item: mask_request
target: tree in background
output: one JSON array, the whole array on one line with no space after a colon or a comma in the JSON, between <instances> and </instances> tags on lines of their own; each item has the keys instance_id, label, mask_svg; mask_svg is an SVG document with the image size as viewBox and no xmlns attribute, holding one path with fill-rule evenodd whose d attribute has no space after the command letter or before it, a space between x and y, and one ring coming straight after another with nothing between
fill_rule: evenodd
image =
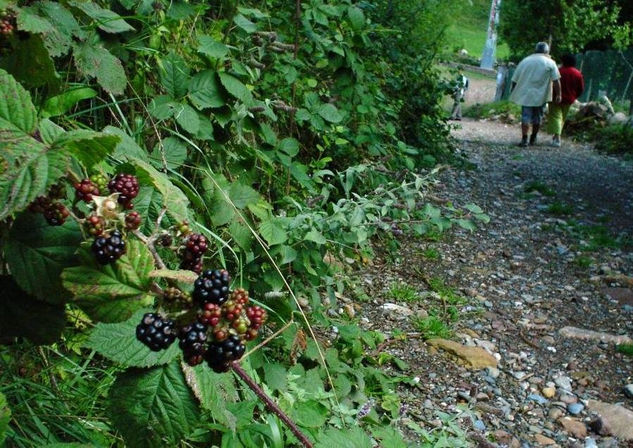
<instances>
[{"instance_id":1,"label":"tree in background","mask_svg":"<svg viewBox=\"0 0 633 448\"><path fill-rule=\"evenodd\" d=\"M500 31L501 39L509 45L512 57L518 59L532 52L535 43L539 41L551 41L552 52L555 56L567 51L581 51L598 46L605 48L616 42L621 46L629 43L630 30L624 19L626 15L631 13L630 8L623 10L624 0L613 1L606 4L600 0L507 0L502 3Z\"/></svg>"}]
</instances>

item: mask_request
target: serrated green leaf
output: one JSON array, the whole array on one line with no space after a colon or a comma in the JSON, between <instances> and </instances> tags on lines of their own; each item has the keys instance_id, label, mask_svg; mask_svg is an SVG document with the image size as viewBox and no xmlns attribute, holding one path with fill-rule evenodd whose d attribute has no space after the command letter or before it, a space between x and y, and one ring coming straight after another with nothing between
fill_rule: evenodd
<instances>
[{"instance_id":1,"label":"serrated green leaf","mask_svg":"<svg viewBox=\"0 0 633 448\"><path fill-rule=\"evenodd\" d=\"M19 30L33 34L37 34L41 35L50 56L56 57L65 54L68 50L72 42L70 34L65 30L54 26L48 18L42 17L36 7L24 7L19 9L17 16L17 25Z\"/></svg>"},{"instance_id":2,"label":"serrated green leaf","mask_svg":"<svg viewBox=\"0 0 633 448\"><path fill-rule=\"evenodd\" d=\"M87 264L94 258L88 248L84 251L83 255L86 260L85 265L65 269L62 274L62 281L64 286L74 297L73 299L92 319L105 322L119 322L129 319L136 311L152 304L154 297L149 294L151 280L149 274L154 268L154 261L151 254L145 245L137 240L132 239L127 241L127 253L114 263L104 266L100 266L95 263Z\"/></svg>"},{"instance_id":3,"label":"serrated green leaf","mask_svg":"<svg viewBox=\"0 0 633 448\"><path fill-rule=\"evenodd\" d=\"M328 412L327 407L315 400L311 400L305 402L295 403L292 409L292 417L300 426L310 428L318 428L323 426L327 420Z\"/></svg>"},{"instance_id":4,"label":"serrated green leaf","mask_svg":"<svg viewBox=\"0 0 633 448\"><path fill-rule=\"evenodd\" d=\"M157 144L152 153L150 154L149 159L154 167L161 170L165 163L168 169L178 169L187 158L187 147L183 141L176 137L169 137L157 143Z\"/></svg>"},{"instance_id":5,"label":"serrated green leaf","mask_svg":"<svg viewBox=\"0 0 633 448\"><path fill-rule=\"evenodd\" d=\"M315 229L311 229L304 237L305 242L306 241L312 241L320 245L326 244L326 240L322 233L318 231Z\"/></svg>"},{"instance_id":6,"label":"serrated green leaf","mask_svg":"<svg viewBox=\"0 0 633 448\"><path fill-rule=\"evenodd\" d=\"M296 139L292 138L285 138L280 141L277 147L277 150L281 151L290 157L294 157L298 154L299 150L299 143Z\"/></svg>"},{"instance_id":7,"label":"serrated green leaf","mask_svg":"<svg viewBox=\"0 0 633 448\"><path fill-rule=\"evenodd\" d=\"M483 213L483 210L478 205L474 204L468 204L463 207L472 213L479 214Z\"/></svg>"},{"instance_id":8,"label":"serrated green leaf","mask_svg":"<svg viewBox=\"0 0 633 448\"><path fill-rule=\"evenodd\" d=\"M148 110L150 114L159 120L166 120L172 117L180 106L180 103L174 100L171 96L167 95L161 95L153 98L148 107Z\"/></svg>"},{"instance_id":9,"label":"serrated green leaf","mask_svg":"<svg viewBox=\"0 0 633 448\"><path fill-rule=\"evenodd\" d=\"M119 137L119 140L113 151L113 157L117 159L123 159L127 160L128 157L135 158L143 158L147 157L147 152L142 148L128 135L122 129L111 126L107 126L103 131L104 134L114 135Z\"/></svg>"},{"instance_id":10,"label":"serrated green leaf","mask_svg":"<svg viewBox=\"0 0 633 448\"><path fill-rule=\"evenodd\" d=\"M353 29L357 32L365 27L366 21L363 11L359 8L355 6L350 6L347 11L347 14Z\"/></svg>"},{"instance_id":11,"label":"serrated green leaf","mask_svg":"<svg viewBox=\"0 0 633 448\"><path fill-rule=\"evenodd\" d=\"M231 95L245 103L250 103L252 100L252 94L248 88L237 78L225 72L218 73L220 81L222 85Z\"/></svg>"},{"instance_id":12,"label":"serrated green leaf","mask_svg":"<svg viewBox=\"0 0 633 448\"><path fill-rule=\"evenodd\" d=\"M474 231L478 228L476 226L471 220L467 219L458 219L457 222L459 226L467 230L472 231Z\"/></svg>"},{"instance_id":13,"label":"serrated green leaf","mask_svg":"<svg viewBox=\"0 0 633 448\"><path fill-rule=\"evenodd\" d=\"M174 20L184 20L196 14L196 10L189 4L182 1L171 1L169 4L169 8L167 11L167 17Z\"/></svg>"},{"instance_id":14,"label":"serrated green leaf","mask_svg":"<svg viewBox=\"0 0 633 448\"><path fill-rule=\"evenodd\" d=\"M96 78L99 85L105 90L115 95L119 95L124 92L127 82L126 75L120 60L114 56L99 43L92 39L76 45L73 54L76 66L80 73L91 78Z\"/></svg>"},{"instance_id":15,"label":"serrated green leaf","mask_svg":"<svg viewBox=\"0 0 633 448\"><path fill-rule=\"evenodd\" d=\"M42 215L26 212L19 215L13 225L5 246L5 258L10 270L16 281L23 290L41 300L55 304L64 302L69 295L62 286L60 275L65 268L76 265L78 261L75 253L82 240L82 236L78 226L75 221L69 220L62 226L53 227L47 224Z\"/></svg>"},{"instance_id":16,"label":"serrated green leaf","mask_svg":"<svg viewBox=\"0 0 633 448\"><path fill-rule=\"evenodd\" d=\"M248 33L252 33L256 31L257 31L257 26L251 21L241 14L237 14L233 19L233 22L239 27Z\"/></svg>"},{"instance_id":17,"label":"serrated green leaf","mask_svg":"<svg viewBox=\"0 0 633 448\"><path fill-rule=\"evenodd\" d=\"M117 135L99 133L87 130L73 130L60 135L54 142L51 148L52 151L64 151L88 168L102 161L105 157L113 152L120 139Z\"/></svg>"},{"instance_id":18,"label":"serrated green leaf","mask_svg":"<svg viewBox=\"0 0 633 448\"><path fill-rule=\"evenodd\" d=\"M5 439L11 416L11 412L10 410L5 396L0 392L0 445L1 447Z\"/></svg>"},{"instance_id":19,"label":"serrated green leaf","mask_svg":"<svg viewBox=\"0 0 633 448\"><path fill-rule=\"evenodd\" d=\"M213 193L213 198L211 201L210 211L212 223L216 226L221 226L233 221L235 216L235 210L227 201L223 193L216 188Z\"/></svg>"},{"instance_id":20,"label":"serrated green leaf","mask_svg":"<svg viewBox=\"0 0 633 448\"><path fill-rule=\"evenodd\" d=\"M329 103L325 103L320 106L317 110L317 112L323 119L332 123L337 123L341 122L343 117L338 110L334 105Z\"/></svg>"},{"instance_id":21,"label":"serrated green leaf","mask_svg":"<svg viewBox=\"0 0 633 448\"><path fill-rule=\"evenodd\" d=\"M266 241L271 246L275 245L282 244L288 239L286 231L283 228L278 218L272 218L262 222L259 227L259 231L261 235Z\"/></svg>"},{"instance_id":22,"label":"serrated green leaf","mask_svg":"<svg viewBox=\"0 0 633 448\"><path fill-rule=\"evenodd\" d=\"M191 134L195 135L198 131L200 127L199 117L197 112L192 107L187 104L182 103L179 107L174 114L176 121L183 129Z\"/></svg>"},{"instance_id":23,"label":"serrated green leaf","mask_svg":"<svg viewBox=\"0 0 633 448\"><path fill-rule=\"evenodd\" d=\"M54 141L62 135L65 131L64 129L48 119L44 119L39 122L38 128L40 136L43 142L48 145L52 145Z\"/></svg>"},{"instance_id":24,"label":"serrated green leaf","mask_svg":"<svg viewBox=\"0 0 633 448\"><path fill-rule=\"evenodd\" d=\"M234 431L237 429L237 419L227 408L227 404L236 402L239 398L235 385L234 375L214 373L207 365L202 364L195 367L191 367L183 364L182 367L187 383L201 404L202 408L210 411L216 421Z\"/></svg>"},{"instance_id":25,"label":"serrated green leaf","mask_svg":"<svg viewBox=\"0 0 633 448\"><path fill-rule=\"evenodd\" d=\"M287 375L288 373L285 367L280 364L276 363L267 363L263 366L264 370L265 384L273 391L287 391Z\"/></svg>"},{"instance_id":26,"label":"serrated green leaf","mask_svg":"<svg viewBox=\"0 0 633 448\"><path fill-rule=\"evenodd\" d=\"M18 40L13 49L9 54L0 58L0 68L6 69L9 72L23 85L28 88L40 87L46 85L51 89L55 90L60 81L59 76L55 69L54 61L52 60L41 36L37 34L30 34L27 38Z\"/></svg>"},{"instance_id":27,"label":"serrated green leaf","mask_svg":"<svg viewBox=\"0 0 633 448\"><path fill-rule=\"evenodd\" d=\"M52 305L36 299L19 288L12 277L0 276L0 314L0 338L13 337L25 337L36 344L49 344L55 342L59 337L65 325L65 314L63 305Z\"/></svg>"},{"instance_id":28,"label":"serrated green leaf","mask_svg":"<svg viewBox=\"0 0 633 448\"><path fill-rule=\"evenodd\" d=\"M43 118L54 117L62 115L66 113L80 101L93 98L97 96L97 92L95 90L88 87L79 87L81 88L71 89L61 94L48 98L40 110L40 116Z\"/></svg>"},{"instance_id":29,"label":"serrated green leaf","mask_svg":"<svg viewBox=\"0 0 633 448\"><path fill-rule=\"evenodd\" d=\"M135 29L117 14L109 9L105 9L91 1L69 1L71 5L80 9L88 16L97 22L99 28L107 33L120 33L134 30Z\"/></svg>"},{"instance_id":30,"label":"serrated green leaf","mask_svg":"<svg viewBox=\"0 0 633 448\"><path fill-rule=\"evenodd\" d=\"M226 105L221 93L221 87L214 71L210 70L206 70L195 75L191 80L189 86L189 98L194 106L200 110L207 108L217 108Z\"/></svg>"},{"instance_id":31,"label":"serrated green leaf","mask_svg":"<svg viewBox=\"0 0 633 448\"><path fill-rule=\"evenodd\" d=\"M49 19L52 24L62 33L80 38L83 38L84 34L79 24L71 12L63 6L60 2L46 1L39 1L36 5L40 12ZM56 55L51 53L51 57Z\"/></svg>"},{"instance_id":32,"label":"serrated green leaf","mask_svg":"<svg viewBox=\"0 0 633 448\"><path fill-rule=\"evenodd\" d=\"M145 183L153 185L163 195L163 204L167 210L167 215L179 222L188 221L188 200L184 193L172 183L167 175L158 171L145 161L134 157L129 157L128 160L137 167L137 174L140 178L144 178Z\"/></svg>"},{"instance_id":33,"label":"serrated green leaf","mask_svg":"<svg viewBox=\"0 0 633 448\"><path fill-rule=\"evenodd\" d=\"M174 53L170 53L165 58L160 61L161 68L160 73L161 83L168 95L177 100L186 95L190 79L189 72L189 67L182 58Z\"/></svg>"},{"instance_id":34,"label":"serrated green leaf","mask_svg":"<svg viewBox=\"0 0 633 448\"><path fill-rule=\"evenodd\" d=\"M188 386L177 362L173 362L167 365L149 370L132 369L119 376L110 391L109 400L110 417L118 431L123 435L128 446L139 447L153 447L176 446L191 433L199 421L200 413L194 396Z\"/></svg>"},{"instance_id":35,"label":"serrated green leaf","mask_svg":"<svg viewBox=\"0 0 633 448\"><path fill-rule=\"evenodd\" d=\"M232 238L238 246L244 250L250 249L253 238L253 236L249 228L244 224L237 220L233 220L228 227L228 231Z\"/></svg>"},{"instance_id":36,"label":"serrated green leaf","mask_svg":"<svg viewBox=\"0 0 633 448\"><path fill-rule=\"evenodd\" d=\"M222 58L229 53L229 48L224 44L215 40L212 36L203 35L199 37L199 45L197 51L210 57L218 59Z\"/></svg>"},{"instance_id":37,"label":"serrated green leaf","mask_svg":"<svg viewBox=\"0 0 633 448\"><path fill-rule=\"evenodd\" d=\"M259 201L260 197L259 193L251 187L236 182L231 184L227 192L230 199L233 203L238 209L243 209L252 204L255 204Z\"/></svg>"},{"instance_id":38,"label":"serrated green leaf","mask_svg":"<svg viewBox=\"0 0 633 448\"><path fill-rule=\"evenodd\" d=\"M317 441L313 448L330 448L334 447L341 448L372 448L373 446L371 440L363 431L359 426L354 426L343 430L332 428L317 436Z\"/></svg>"},{"instance_id":39,"label":"serrated green leaf","mask_svg":"<svg viewBox=\"0 0 633 448\"><path fill-rule=\"evenodd\" d=\"M129 367L151 367L168 363L177 357L180 352L177 343L172 344L167 350L156 352L152 351L136 338L136 327L141 321L142 317L149 309L137 310L127 321L112 324L98 323L91 333L86 345L108 359Z\"/></svg>"},{"instance_id":40,"label":"serrated green leaf","mask_svg":"<svg viewBox=\"0 0 633 448\"><path fill-rule=\"evenodd\" d=\"M29 93L10 75L5 71L0 69L0 119L20 130L27 134L31 133L35 130L37 114ZM9 127L0 121L0 130ZM2 142L0 139L0 148L2 148Z\"/></svg>"},{"instance_id":41,"label":"serrated green leaf","mask_svg":"<svg viewBox=\"0 0 633 448\"><path fill-rule=\"evenodd\" d=\"M65 174L71 161L68 150L51 150L39 141L0 118L0 221L18 211L22 210L49 187Z\"/></svg>"}]
</instances>

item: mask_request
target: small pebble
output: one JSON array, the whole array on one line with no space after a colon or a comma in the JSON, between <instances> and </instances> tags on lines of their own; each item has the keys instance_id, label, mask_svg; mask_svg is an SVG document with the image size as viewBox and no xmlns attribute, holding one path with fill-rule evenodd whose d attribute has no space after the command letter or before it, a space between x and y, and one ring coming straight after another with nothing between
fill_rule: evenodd
<instances>
[{"instance_id":1,"label":"small pebble","mask_svg":"<svg viewBox=\"0 0 633 448\"><path fill-rule=\"evenodd\" d=\"M633 384L627 384L623 389L624 394L629 398L632 398L633 400Z\"/></svg>"},{"instance_id":2,"label":"small pebble","mask_svg":"<svg viewBox=\"0 0 633 448\"><path fill-rule=\"evenodd\" d=\"M567 408L568 412L572 415L577 415L581 413L585 406L580 403L572 403L567 406Z\"/></svg>"}]
</instances>

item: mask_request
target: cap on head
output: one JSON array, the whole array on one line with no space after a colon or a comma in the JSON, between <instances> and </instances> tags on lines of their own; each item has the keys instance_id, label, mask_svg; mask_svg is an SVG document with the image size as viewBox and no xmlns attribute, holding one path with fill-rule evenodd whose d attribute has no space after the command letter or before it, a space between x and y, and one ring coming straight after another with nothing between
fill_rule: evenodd
<instances>
[{"instance_id":1,"label":"cap on head","mask_svg":"<svg viewBox=\"0 0 633 448\"><path fill-rule=\"evenodd\" d=\"M549 45L545 42L538 42L535 47L535 52L538 53L548 54L549 52Z\"/></svg>"}]
</instances>

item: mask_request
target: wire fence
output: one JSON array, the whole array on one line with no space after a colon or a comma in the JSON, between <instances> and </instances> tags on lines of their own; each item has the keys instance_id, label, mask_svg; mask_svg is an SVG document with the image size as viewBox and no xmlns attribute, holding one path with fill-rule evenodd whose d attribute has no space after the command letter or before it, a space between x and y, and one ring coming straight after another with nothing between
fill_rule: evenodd
<instances>
[{"instance_id":1,"label":"wire fence","mask_svg":"<svg viewBox=\"0 0 633 448\"><path fill-rule=\"evenodd\" d=\"M633 48L623 51L610 50L604 51L589 51L577 55L577 68L582 72L585 79L585 90L578 100L584 102L595 100L605 95L609 98L613 105L622 110L631 111L631 102L633 98ZM509 99L511 80L515 66L497 68L500 72L507 71L503 80L497 80L502 83L498 99Z\"/></svg>"}]
</instances>

